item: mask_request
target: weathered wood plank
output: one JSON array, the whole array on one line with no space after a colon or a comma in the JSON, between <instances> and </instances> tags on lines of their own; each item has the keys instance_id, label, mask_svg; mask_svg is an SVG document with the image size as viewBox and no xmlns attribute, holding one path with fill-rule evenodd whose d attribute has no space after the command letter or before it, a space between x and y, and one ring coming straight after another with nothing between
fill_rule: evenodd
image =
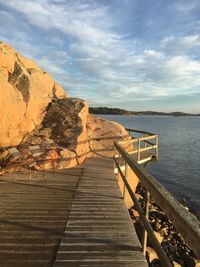
<instances>
[{"instance_id":1,"label":"weathered wood plank","mask_svg":"<svg viewBox=\"0 0 200 267\"><path fill-rule=\"evenodd\" d=\"M48 267L52 266L55 259L56 253L61 237L63 236L73 198L82 170L83 169L74 169L75 176L72 170L68 171L63 170L62 173L54 174L51 171L45 172L45 179L42 178L42 173L38 172L32 172L32 179L30 183L28 172L14 173L10 175L2 176L3 180L0 184L0 235L0 266L11 267Z\"/></svg>"},{"instance_id":2,"label":"weathered wood plank","mask_svg":"<svg viewBox=\"0 0 200 267\"><path fill-rule=\"evenodd\" d=\"M79 266L123 267L135 266L146 267L147 265L144 257L136 234L116 181L113 175L113 163L111 159L91 159L85 164L76 168L66 170L46 171L44 178L42 172L32 172L32 178L30 182L29 177L29 172L15 173L11 175L6 175L1 183L0 192L1 201L0 206L1 222L0 227L0 262L3 266L14 267L41 267L60 266L68 266L72 267Z\"/></svg>"},{"instance_id":3,"label":"weathered wood plank","mask_svg":"<svg viewBox=\"0 0 200 267\"><path fill-rule=\"evenodd\" d=\"M65 232L66 236L62 238L58 251L54 267L65 266L110 266L135 266L146 267L147 264L145 259L131 220L123 200L116 180L113 173L113 162L109 159L92 159L83 165L84 169L74 198Z\"/></svg>"}]
</instances>

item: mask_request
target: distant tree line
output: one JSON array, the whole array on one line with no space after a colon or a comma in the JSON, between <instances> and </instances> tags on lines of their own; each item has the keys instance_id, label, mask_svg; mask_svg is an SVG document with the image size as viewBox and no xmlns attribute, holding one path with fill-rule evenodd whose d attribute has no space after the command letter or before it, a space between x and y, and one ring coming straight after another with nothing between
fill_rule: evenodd
<instances>
[{"instance_id":1,"label":"distant tree line","mask_svg":"<svg viewBox=\"0 0 200 267\"><path fill-rule=\"evenodd\" d=\"M134 115L137 113L135 112L127 111L123 109L117 108L100 107L99 107L90 107L89 110L90 113L93 114L101 114L116 115Z\"/></svg>"},{"instance_id":2,"label":"distant tree line","mask_svg":"<svg viewBox=\"0 0 200 267\"><path fill-rule=\"evenodd\" d=\"M89 107L89 112L92 114L97 114L114 115L152 115L169 116L176 116L174 117L183 116L200 116L200 114L192 114L181 112L173 112L169 113L152 111L128 111L124 109L117 108L99 107Z\"/></svg>"}]
</instances>

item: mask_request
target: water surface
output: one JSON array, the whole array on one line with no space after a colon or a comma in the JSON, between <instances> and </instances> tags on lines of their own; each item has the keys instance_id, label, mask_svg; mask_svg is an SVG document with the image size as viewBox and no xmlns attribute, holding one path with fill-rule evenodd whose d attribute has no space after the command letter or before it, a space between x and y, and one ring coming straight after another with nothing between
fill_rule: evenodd
<instances>
[{"instance_id":1,"label":"water surface","mask_svg":"<svg viewBox=\"0 0 200 267\"><path fill-rule=\"evenodd\" d=\"M118 122L128 128L144 130L158 134L159 138L159 162L151 163L147 166L151 174L152 174L174 195L182 202L184 201L191 211L200 219L200 198L199 200L200 192L200 117L185 117L141 116L128 116L106 115L101 115L101 117Z\"/></svg>"}]
</instances>

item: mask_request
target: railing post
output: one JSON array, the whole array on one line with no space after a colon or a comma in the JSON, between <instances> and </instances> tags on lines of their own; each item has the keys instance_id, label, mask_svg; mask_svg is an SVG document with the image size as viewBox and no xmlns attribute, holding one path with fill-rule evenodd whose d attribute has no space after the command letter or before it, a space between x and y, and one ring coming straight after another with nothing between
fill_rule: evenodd
<instances>
[{"instance_id":1,"label":"railing post","mask_svg":"<svg viewBox=\"0 0 200 267\"><path fill-rule=\"evenodd\" d=\"M115 160L113 160L113 169L115 175L116 163L115 165ZM113 159L117 158L116 157L116 148L114 148L114 152Z\"/></svg>"},{"instance_id":2,"label":"railing post","mask_svg":"<svg viewBox=\"0 0 200 267\"><path fill-rule=\"evenodd\" d=\"M156 134L156 145L155 152L156 160L158 160L158 136Z\"/></svg>"},{"instance_id":3,"label":"railing post","mask_svg":"<svg viewBox=\"0 0 200 267\"><path fill-rule=\"evenodd\" d=\"M116 178L117 180L118 171L117 166L115 162L115 160L114 161L114 166L113 164L114 172ZM114 154L114 159L118 159L117 158L117 151L115 147Z\"/></svg>"},{"instance_id":4,"label":"railing post","mask_svg":"<svg viewBox=\"0 0 200 267\"><path fill-rule=\"evenodd\" d=\"M117 168L117 180L119 180L120 176L119 170ZM120 153L118 153L118 164L120 167Z\"/></svg>"},{"instance_id":5,"label":"railing post","mask_svg":"<svg viewBox=\"0 0 200 267\"><path fill-rule=\"evenodd\" d=\"M148 191L146 189L145 192L145 216L148 221L149 215L149 209L150 195ZM143 230L143 252L145 256L146 254L146 250L148 237L147 232L144 227Z\"/></svg>"},{"instance_id":6,"label":"railing post","mask_svg":"<svg viewBox=\"0 0 200 267\"><path fill-rule=\"evenodd\" d=\"M125 178L127 181L128 169L128 165L125 161ZM123 200L125 197L125 193L126 187L124 182L123 191Z\"/></svg>"},{"instance_id":7,"label":"railing post","mask_svg":"<svg viewBox=\"0 0 200 267\"><path fill-rule=\"evenodd\" d=\"M147 146L146 139L144 142L144 146L146 149ZM145 138L146 137L149 135L145 134Z\"/></svg>"},{"instance_id":8,"label":"railing post","mask_svg":"<svg viewBox=\"0 0 200 267\"><path fill-rule=\"evenodd\" d=\"M29 178L31 181L32 177L31 168L29 168Z\"/></svg>"},{"instance_id":9,"label":"railing post","mask_svg":"<svg viewBox=\"0 0 200 267\"><path fill-rule=\"evenodd\" d=\"M140 159L140 139L138 137L138 158L137 160L139 163Z\"/></svg>"}]
</instances>

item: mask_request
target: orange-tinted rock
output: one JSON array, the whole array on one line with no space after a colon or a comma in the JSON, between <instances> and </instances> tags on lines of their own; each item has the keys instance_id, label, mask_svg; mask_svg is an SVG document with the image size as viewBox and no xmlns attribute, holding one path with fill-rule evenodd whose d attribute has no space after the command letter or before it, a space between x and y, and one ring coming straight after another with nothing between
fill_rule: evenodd
<instances>
[{"instance_id":1,"label":"orange-tinted rock","mask_svg":"<svg viewBox=\"0 0 200 267\"><path fill-rule=\"evenodd\" d=\"M76 166L77 164L77 156L75 152L70 151L66 149L63 149L61 152L61 157L59 159L57 167L60 169L67 168L71 168Z\"/></svg>"},{"instance_id":2,"label":"orange-tinted rock","mask_svg":"<svg viewBox=\"0 0 200 267\"><path fill-rule=\"evenodd\" d=\"M137 210L136 210L132 208L130 209L130 213L133 218L134 219L140 217L140 216Z\"/></svg>"},{"instance_id":3,"label":"orange-tinted rock","mask_svg":"<svg viewBox=\"0 0 200 267\"><path fill-rule=\"evenodd\" d=\"M82 123L82 130L81 134L77 137L77 143L75 151L76 151L77 156L77 160L78 164L80 164L87 158L88 154L89 150L90 152L88 137L87 123L88 119L88 105L86 101L84 101L84 106L80 112L79 112L78 116L80 119Z\"/></svg>"},{"instance_id":4,"label":"orange-tinted rock","mask_svg":"<svg viewBox=\"0 0 200 267\"><path fill-rule=\"evenodd\" d=\"M80 99L70 98L65 94L63 88L53 80L51 76L30 60L21 55L10 46L0 42L0 147L16 147L20 149L20 156L18 159L18 167L21 168L20 161L24 166L38 169L49 168L59 168L72 167L83 162L89 156L96 156L100 155L112 157L114 153L114 141L130 138L124 127L115 122L107 121L92 115L88 115L88 105L86 101ZM6 158L10 170L16 167ZM34 146L42 152L38 154L33 152ZM5 164L0 165L3 169Z\"/></svg>"},{"instance_id":5,"label":"orange-tinted rock","mask_svg":"<svg viewBox=\"0 0 200 267\"><path fill-rule=\"evenodd\" d=\"M176 267L182 267L182 265L175 261L173 261L173 266Z\"/></svg>"},{"instance_id":6,"label":"orange-tinted rock","mask_svg":"<svg viewBox=\"0 0 200 267\"><path fill-rule=\"evenodd\" d=\"M104 156L108 156L110 157L114 155L114 141L117 141L125 139L130 139L129 135L123 126L118 123L100 118L93 115L89 115L87 125L88 131L88 135L91 152L90 156L97 156L101 155Z\"/></svg>"},{"instance_id":7,"label":"orange-tinted rock","mask_svg":"<svg viewBox=\"0 0 200 267\"><path fill-rule=\"evenodd\" d=\"M38 128L33 131L30 135L28 135L24 142L35 145L53 143L72 151L76 153L81 163L85 159L89 151L89 147L87 134L87 130L86 126L88 113L88 106L86 101L80 99L70 98L56 100L50 103L46 111L46 113L41 123Z\"/></svg>"},{"instance_id":8,"label":"orange-tinted rock","mask_svg":"<svg viewBox=\"0 0 200 267\"><path fill-rule=\"evenodd\" d=\"M147 246L146 251L147 258L150 264L153 260L159 259L158 258L158 256L156 252L153 248L149 247L148 248Z\"/></svg>"},{"instance_id":9,"label":"orange-tinted rock","mask_svg":"<svg viewBox=\"0 0 200 267\"><path fill-rule=\"evenodd\" d=\"M87 126L86 128L88 113L88 105L86 101L80 99L72 98L68 98L64 99L58 99L49 104L47 108L46 113L40 125L30 134L22 141L31 145L37 145L42 146L47 149L48 147L52 147L55 151L59 150L58 163L58 168L71 167L75 166L83 162L87 157L89 150L89 146L87 134ZM47 158L42 158L42 160L50 160ZM54 164L52 159L52 166L56 165ZM47 162L46 164L43 166L47 166Z\"/></svg>"},{"instance_id":10,"label":"orange-tinted rock","mask_svg":"<svg viewBox=\"0 0 200 267\"><path fill-rule=\"evenodd\" d=\"M162 242L164 237L162 236L160 232L156 231L154 231L154 233L159 243L161 243Z\"/></svg>"},{"instance_id":11,"label":"orange-tinted rock","mask_svg":"<svg viewBox=\"0 0 200 267\"><path fill-rule=\"evenodd\" d=\"M35 129L36 126L40 124L44 116L47 105L51 102L53 98L61 98L65 97L64 91L52 78L49 74L45 72L33 62L19 54L10 46L4 43L0 43L0 119L1 123L0 132L0 146L4 147L7 146L15 146L19 144L25 136Z\"/></svg>"}]
</instances>

